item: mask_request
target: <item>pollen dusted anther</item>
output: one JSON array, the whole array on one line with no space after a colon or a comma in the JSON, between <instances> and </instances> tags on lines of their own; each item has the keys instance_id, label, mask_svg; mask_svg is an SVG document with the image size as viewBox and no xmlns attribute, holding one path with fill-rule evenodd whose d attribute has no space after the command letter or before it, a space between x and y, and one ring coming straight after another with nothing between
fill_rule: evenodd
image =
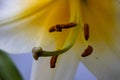
<instances>
[{"instance_id":1,"label":"pollen dusted anther","mask_svg":"<svg viewBox=\"0 0 120 80\"><path fill-rule=\"evenodd\" d=\"M41 56L42 52L42 48L40 47L34 47L32 50L33 56L35 60L39 60L37 59Z\"/></svg>"},{"instance_id":2,"label":"pollen dusted anther","mask_svg":"<svg viewBox=\"0 0 120 80\"><path fill-rule=\"evenodd\" d=\"M70 22L72 23L64 24L58 24L53 26L49 28L49 32L55 32L53 31L62 32L62 29L66 29L74 27L78 24L74 22Z\"/></svg>"},{"instance_id":3,"label":"pollen dusted anther","mask_svg":"<svg viewBox=\"0 0 120 80\"><path fill-rule=\"evenodd\" d=\"M84 24L84 34L85 40L88 40L89 36L89 24Z\"/></svg>"},{"instance_id":4,"label":"pollen dusted anther","mask_svg":"<svg viewBox=\"0 0 120 80\"><path fill-rule=\"evenodd\" d=\"M51 68L55 68L58 56L57 54L56 56L52 56L50 62L50 66Z\"/></svg>"},{"instance_id":5,"label":"pollen dusted anther","mask_svg":"<svg viewBox=\"0 0 120 80\"><path fill-rule=\"evenodd\" d=\"M92 46L88 45L88 46L82 54L81 56L84 57L86 57L90 55L93 51L93 50Z\"/></svg>"}]
</instances>

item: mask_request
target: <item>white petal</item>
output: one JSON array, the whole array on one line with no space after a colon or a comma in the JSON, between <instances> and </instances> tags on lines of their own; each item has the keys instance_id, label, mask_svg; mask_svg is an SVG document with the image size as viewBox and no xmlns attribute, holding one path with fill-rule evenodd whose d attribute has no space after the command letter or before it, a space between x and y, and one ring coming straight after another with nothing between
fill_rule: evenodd
<instances>
[{"instance_id":1,"label":"white petal","mask_svg":"<svg viewBox=\"0 0 120 80\"><path fill-rule=\"evenodd\" d=\"M59 56L56 66L54 69L52 69L48 66L50 65L49 63L49 59L51 58L39 58L39 61L38 62L34 62L33 66L32 79L30 80L74 80L75 73L77 69L79 62L79 61L76 57L75 53L71 51L71 53L69 50L68 52Z\"/></svg>"},{"instance_id":2,"label":"white petal","mask_svg":"<svg viewBox=\"0 0 120 80\"><path fill-rule=\"evenodd\" d=\"M33 10L31 9L35 10L36 9L32 9L38 7L39 8L46 5L47 4L53 0L47 0L41 1L43 0L39 1L41 0L1 0L0 3L0 11L1 9L0 14L0 20L1 22L3 18L4 19L13 18L13 15L15 18L16 14L17 16L22 14L20 13L23 13L27 10L26 14L27 12L28 14L29 10Z\"/></svg>"},{"instance_id":3,"label":"white petal","mask_svg":"<svg viewBox=\"0 0 120 80\"><path fill-rule=\"evenodd\" d=\"M91 31L90 38L88 41L88 45L89 43L93 48L93 53L89 56L85 58L82 59L83 63L87 66L89 70L93 72L98 79L99 80L120 80L120 75L119 77L120 71L120 46L119 48L120 40L120 24L119 22L120 18L119 13L119 9L118 9L116 17L114 16L115 19L117 17L116 21L116 25L115 25L111 27L110 28L111 24L109 27L102 25L104 26L98 27L99 25L93 28L96 32L100 32L100 34L99 35L94 32L94 31L92 32L91 33L92 29L91 27L90 33ZM117 2L116 6L119 6L119 0L114 0ZM96 39L92 37L95 34ZM98 42L97 38L101 39ZM105 23L104 23L105 25L107 24ZM107 23L110 24L112 23ZM101 18L103 18L102 16ZM93 24L95 24L94 22Z\"/></svg>"},{"instance_id":4,"label":"white petal","mask_svg":"<svg viewBox=\"0 0 120 80\"><path fill-rule=\"evenodd\" d=\"M54 72L55 71L48 66L50 66L49 62L50 58L49 57L43 58L41 57L38 61L34 61L32 71L32 75L31 80L51 80Z\"/></svg>"},{"instance_id":5,"label":"white petal","mask_svg":"<svg viewBox=\"0 0 120 80\"><path fill-rule=\"evenodd\" d=\"M49 33L49 27L56 24L60 23L64 23L68 22L69 18L68 19L69 15L68 2L67 0L63 1L56 0L58 1L55 1L45 8L43 9L39 8L41 9L38 11L33 15L32 15L25 19L19 19L19 21L13 22L11 24L9 23L4 24L0 24L0 49L2 49L10 53L25 53L31 51L33 47L38 46L42 47L42 48L46 47L55 43L55 42L52 35L54 34ZM57 37L59 38L59 34L61 37L63 35L60 34L59 33ZM64 19L60 18L63 17L64 17ZM62 7L59 5L63 5ZM49 0L45 0L48 1L49 3ZM44 1L43 1L41 2L46 2ZM64 34L64 33L65 32L61 33ZM57 39L55 40L60 40L58 39ZM64 12L67 11L66 13ZM55 6L57 7L54 7Z\"/></svg>"},{"instance_id":6,"label":"white petal","mask_svg":"<svg viewBox=\"0 0 120 80\"><path fill-rule=\"evenodd\" d=\"M94 50L92 54L91 55L87 57L82 59L83 63L87 66L89 70L93 72L98 79L99 80L120 80L120 75L119 77L120 71L120 60L118 55L113 51L112 50L110 47L105 45L105 43L98 43L100 44L92 45Z\"/></svg>"},{"instance_id":7,"label":"white petal","mask_svg":"<svg viewBox=\"0 0 120 80\"><path fill-rule=\"evenodd\" d=\"M35 17L40 17L42 16L37 15L36 16L31 19L20 21L10 25L11 24L3 26L0 29L0 49L6 50L7 52L14 53L20 53L27 52L31 51L34 46L38 43L39 43L40 39L40 37L42 38L43 36L41 35L45 33L42 33L44 27L40 26L42 23L42 21L39 21L39 18L37 20ZM45 12L41 13L44 14L44 13ZM49 39L51 39L50 37Z\"/></svg>"}]
</instances>

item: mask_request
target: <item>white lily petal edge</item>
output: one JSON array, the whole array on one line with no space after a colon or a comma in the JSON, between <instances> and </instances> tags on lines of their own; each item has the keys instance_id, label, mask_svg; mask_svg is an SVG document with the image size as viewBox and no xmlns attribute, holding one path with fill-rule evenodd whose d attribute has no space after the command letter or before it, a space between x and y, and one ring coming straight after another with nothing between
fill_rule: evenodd
<instances>
[{"instance_id":1,"label":"white lily petal edge","mask_svg":"<svg viewBox=\"0 0 120 80\"><path fill-rule=\"evenodd\" d=\"M111 43L114 42L115 43L111 45L103 41L102 41L98 43L90 42L91 44L94 48L94 50L91 56L90 57L81 59L81 60L85 65L97 78L97 80L120 80L120 75L119 77L120 71L120 46L119 48L120 40L120 14L119 16L120 12L120 3L119 5L120 0L112 0L116 8L116 27L115 25L113 30L114 30L117 32L112 31L115 33L112 35L111 34L112 38L113 41L111 41Z\"/></svg>"},{"instance_id":2,"label":"white lily petal edge","mask_svg":"<svg viewBox=\"0 0 120 80\"><path fill-rule=\"evenodd\" d=\"M62 4L62 2L57 4L53 4L57 1L60 1L58 0L54 1L50 0L40 1L36 0L35 2L36 4L37 2L36 6L32 7L32 10L30 6L29 9L20 13L21 14L14 14L17 16L14 16L6 18L0 20L0 38L1 36L0 43L0 49L1 49L13 54L23 53L27 53L33 50L31 49L36 46L42 46L43 48L48 46L49 45L55 44L55 40L51 37L51 35L48 30L49 30L49 27L45 27L45 25L47 26L51 26L56 24L60 22L62 22L60 23L66 22L60 18L64 13L64 12L68 10L68 9L61 7L59 8L64 10L59 14L61 15L58 15L59 11L58 10L56 7L55 9L51 10L51 7L55 6L53 5L58 5ZM57 11L55 12L56 8L57 9ZM51 14L56 13L53 15ZM37 3L38 1L40 3ZM46 22L49 21L49 23ZM45 42L45 43L42 42L46 41ZM50 15L47 14L49 13ZM69 15L64 15L67 16ZM49 7L48 5L49 3ZM35 11L34 9L35 7ZM39 6L40 5L42 6ZM56 17L57 16L59 17Z\"/></svg>"}]
</instances>

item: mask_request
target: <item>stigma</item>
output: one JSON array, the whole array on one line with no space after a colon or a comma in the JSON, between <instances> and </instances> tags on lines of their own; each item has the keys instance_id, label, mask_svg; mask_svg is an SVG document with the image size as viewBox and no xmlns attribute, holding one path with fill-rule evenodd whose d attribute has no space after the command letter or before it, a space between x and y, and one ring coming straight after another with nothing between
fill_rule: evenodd
<instances>
[{"instance_id":1,"label":"stigma","mask_svg":"<svg viewBox=\"0 0 120 80\"><path fill-rule=\"evenodd\" d=\"M39 60L37 59L42 55L42 51L43 52L41 47L34 47L32 50L33 56L35 60Z\"/></svg>"}]
</instances>

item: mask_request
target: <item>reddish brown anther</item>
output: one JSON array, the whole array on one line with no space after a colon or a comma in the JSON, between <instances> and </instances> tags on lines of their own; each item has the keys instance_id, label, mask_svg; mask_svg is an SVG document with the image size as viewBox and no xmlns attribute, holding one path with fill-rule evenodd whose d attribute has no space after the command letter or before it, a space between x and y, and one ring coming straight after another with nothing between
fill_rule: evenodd
<instances>
[{"instance_id":1,"label":"reddish brown anther","mask_svg":"<svg viewBox=\"0 0 120 80\"><path fill-rule=\"evenodd\" d=\"M62 29L66 29L74 27L78 24L74 22L70 22L72 23L65 24L61 24L61 27Z\"/></svg>"},{"instance_id":2,"label":"reddish brown anther","mask_svg":"<svg viewBox=\"0 0 120 80\"><path fill-rule=\"evenodd\" d=\"M52 56L50 62L50 66L51 68L55 68L58 56L57 54L56 56Z\"/></svg>"},{"instance_id":3,"label":"reddish brown anther","mask_svg":"<svg viewBox=\"0 0 120 80\"><path fill-rule=\"evenodd\" d=\"M55 32L53 31L62 32L62 27L61 29L60 25L57 25L49 28L49 32Z\"/></svg>"},{"instance_id":4,"label":"reddish brown anther","mask_svg":"<svg viewBox=\"0 0 120 80\"><path fill-rule=\"evenodd\" d=\"M82 54L81 56L84 57L86 57L90 55L93 51L93 50L92 46L88 45L88 46Z\"/></svg>"},{"instance_id":5,"label":"reddish brown anther","mask_svg":"<svg viewBox=\"0 0 120 80\"><path fill-rule=\"evenodd\" d=\"M58 24L53 26L49 28L49 32L55 32L53 31L62 32L62 29L66 29L74 27L78 24L77 23L71 22L72 23L64 24Z\"/></svg>"},{"instance_id":6,"label":"reddish brown anther","mask_svg":"<svg viewBox=\"0 0 120 80\"><path fill-rule=\"evenodd\" d=\"M85 40L88 40L89 36L89 24L84 24L84 34Z\"/></svg>"}]
</instances>

